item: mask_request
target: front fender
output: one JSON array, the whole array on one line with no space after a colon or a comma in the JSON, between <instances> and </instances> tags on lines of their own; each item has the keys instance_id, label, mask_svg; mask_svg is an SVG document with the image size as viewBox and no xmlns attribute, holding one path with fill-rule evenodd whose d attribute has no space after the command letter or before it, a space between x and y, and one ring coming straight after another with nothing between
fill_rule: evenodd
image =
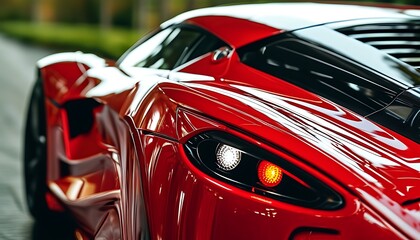
<instances>
[{"instance_id":1,"label":"front fender","mask_svg":"<svg viewBox=\"0 0 420 240\"><path fill-rule=\"evenodd\" d=\"M88 70L94 67L105 67L107 62L103 59L92 54L84 54L80 52L75 52L73 53L61 53L48 56L38 61L37 66L39 70L40 78L43 82L45 96L58 104L61 104L65 101L72 98L80 98L80 88L85 88L89 83L85 81L87 69Z\"/></svg>"}]
</instances>

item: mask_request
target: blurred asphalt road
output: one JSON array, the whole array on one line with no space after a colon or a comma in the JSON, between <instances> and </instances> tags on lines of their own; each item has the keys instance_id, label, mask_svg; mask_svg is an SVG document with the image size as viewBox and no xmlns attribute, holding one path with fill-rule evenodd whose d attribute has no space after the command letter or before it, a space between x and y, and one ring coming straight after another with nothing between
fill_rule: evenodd
<instances>
[{"instance_id":1,"label":"blurred asphalt road","mask_svg":"<svg viewBox=\"0 0 420 240\"><path fill-rule=\"evenodd\" d=\"M56 233L50 228L47 230L35 223L28 214L23 191L22 144L23 128L25 120L27 103L29 99L29 94L35 79L35 65L37 60L53 52L51 51L22 44L0 34L0 240L65 239Z\"/></svg>"}]
</instances>

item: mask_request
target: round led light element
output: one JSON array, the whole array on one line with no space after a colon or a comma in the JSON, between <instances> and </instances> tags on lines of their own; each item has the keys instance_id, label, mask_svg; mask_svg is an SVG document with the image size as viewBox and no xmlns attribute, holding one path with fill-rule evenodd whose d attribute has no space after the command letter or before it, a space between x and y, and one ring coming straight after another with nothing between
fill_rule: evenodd
<instances>
[{"instance_id":1,"label":"round led light element","mask_svg":"<svg viewBox=\"0 0 420 240\"><path fill-rule=\"evenodd\" d=\"M274 187L278 185L281 181L283 176L283 172L281 168L278 166L272 163L265 160L263 160L259 163L258 170L258 177L260 181L264 186L269 187Z\"/></svg>"},{"instance_id":2,"label":"round led light element","mask_svg":"<svg viewBox=\"0 0 420 240\"><path fill-rule=\"evenodd\" d=\"M241 160L241 153L238 149L231 147L227 145L222 144L218 146L216 153L217 166L223 170L228 171L232 170L238 166Z\"/></svg>"}]
</instances>

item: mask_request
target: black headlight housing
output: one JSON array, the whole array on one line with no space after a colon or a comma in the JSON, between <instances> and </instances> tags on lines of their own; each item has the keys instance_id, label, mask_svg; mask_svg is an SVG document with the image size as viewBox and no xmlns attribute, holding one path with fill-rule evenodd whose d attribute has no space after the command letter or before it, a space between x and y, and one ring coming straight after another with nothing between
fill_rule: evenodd
<instances>
[{"instance_id":1,"label":"black headlight housing","mask_svg":"<svg viewBox=\"0 0 420 240\"><path fill-rule=\"evenodd\" d=\"M187 154L192 163L203 172L209 175L234 186L269 198L296 205L309 208L327 210L335 210L344 206L344 200L339 194L323 183L314 177L285 160L240 138L225 132L217 131L208 131L195 136L188 140L184 147ZM270 185L261 178L261 164L268 164L272 168L265 172L269 177L273 176L274 181L278 181L274 184ZM221 164L220 155L222 154L226 155L225 162Z\"/></svg>"}]
</instances>

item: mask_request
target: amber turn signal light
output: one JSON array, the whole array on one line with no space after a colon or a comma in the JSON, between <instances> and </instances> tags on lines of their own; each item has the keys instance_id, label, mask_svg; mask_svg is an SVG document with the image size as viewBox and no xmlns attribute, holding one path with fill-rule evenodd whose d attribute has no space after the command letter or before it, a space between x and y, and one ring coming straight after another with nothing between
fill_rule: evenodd
<instances>
[{"instance_id":1,"label":"amber turn signal light","mask_svg":"<svg viewBox=\"0 0 420 240\"><path fill-rule=\"evenodd\" d=\"M264 160L263 160L259 163L258 168L258 177L261 183L266 187L274 187L278 185L281 181L283 176L283 172L281 168L278 166L268 161Z\"/></svg>"}]
</instances>

